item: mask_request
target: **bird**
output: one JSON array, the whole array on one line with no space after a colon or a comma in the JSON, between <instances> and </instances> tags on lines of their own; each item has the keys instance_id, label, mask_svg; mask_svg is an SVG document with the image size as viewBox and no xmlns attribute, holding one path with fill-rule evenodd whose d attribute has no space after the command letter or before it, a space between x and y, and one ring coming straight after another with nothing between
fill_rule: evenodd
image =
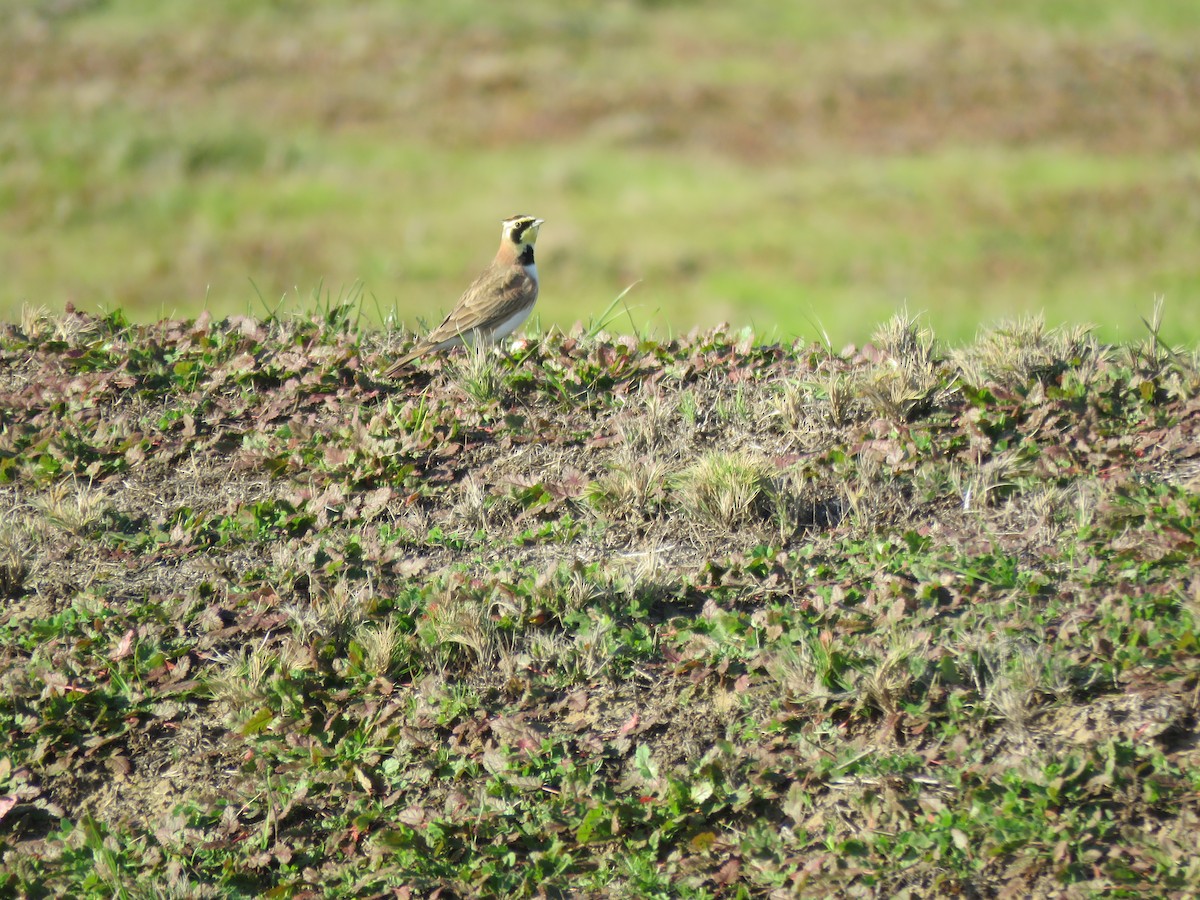
<instances>
[{"instance_id":1,"label":"bird","mask_svg":"<svg viewBox=\"0 0 1200 900\"><path fill-rule=\"evenodd\" d=\"M534 256L534 248L543 219L525 215L515 215L503 220L500 246L493 261L469 286L447 317L410 351L385 370L384 378L394 377L412 362L428 353L478 341L493 343L509 335L526 320L538 299L539 281Z\"/></svg>"}]
</instances>

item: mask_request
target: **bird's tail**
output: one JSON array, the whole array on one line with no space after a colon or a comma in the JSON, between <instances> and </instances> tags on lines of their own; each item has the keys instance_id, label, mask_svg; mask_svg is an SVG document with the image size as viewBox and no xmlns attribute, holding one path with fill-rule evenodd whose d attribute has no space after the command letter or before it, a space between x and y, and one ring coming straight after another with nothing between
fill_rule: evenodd
<instances>
[{"instance_id":1,"label":"bird's tail","mask_svg":"<svg viewBox=\"0 0 1200 900\"><path fill-rule=\"evenodd\" d=\"M431 349L431 345L424 343L419 343L416 347L392 364L382 373L382 377L387 378L393 378L400 374L405 368L415 360L422 356Z\"/></svg>"}]
</instances>

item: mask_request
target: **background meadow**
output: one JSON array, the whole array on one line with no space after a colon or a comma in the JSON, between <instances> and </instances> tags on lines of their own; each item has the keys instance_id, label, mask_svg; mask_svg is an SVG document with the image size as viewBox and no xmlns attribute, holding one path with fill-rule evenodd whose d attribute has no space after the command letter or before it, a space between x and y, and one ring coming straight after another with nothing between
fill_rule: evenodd
<instances>
[{"instance_id":1,"label":"background meadow","mask_svg":"<svg viewBox=\"0 0 1200 900\"><path fill-rule=\"evenodd\" d=\"M1106 341L1140 337L1156 296L1165 297L1164 338L1190 343L1200 337L1200 152L1200 6L1159 0L1133 5L1104 0L979 4L955 2L646 2L233 3L60 0L35 3L0 2L0 316L13 321L24 305L124 310L136 320L309 308L316 302L358 297L371 320L411 327L439 318L493 251L500 218L519 211L542 215L540 328L596 319L632 284L609 327L674 335L727 320L770 338L860 342L899 309L922 313L943 340L965 340L996 319L1043 313L1048 322L1092 322Z\"/></svg>"}]
</instances>

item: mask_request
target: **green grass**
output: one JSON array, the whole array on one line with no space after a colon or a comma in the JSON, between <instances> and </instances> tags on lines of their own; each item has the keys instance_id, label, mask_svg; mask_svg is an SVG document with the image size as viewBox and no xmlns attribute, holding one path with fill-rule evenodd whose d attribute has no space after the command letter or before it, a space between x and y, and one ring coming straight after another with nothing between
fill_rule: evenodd
<instances>
[{"instance_id":1,"label":"green grass","mask_svg":"<svg viewBox=\"0 0 1200 900\"><path fill-rule=\"evenodd\" d=\"M13 320L23 304L127 309L140 322L207 309L219 314L311 308L313 295L365 293L368 316L412 324L438 319L491 254L499 219L519 209L548 219L540 247L542 327L591 320L630 284L628 325L667 336L728 321L770 335L862 342L872 323L903 309L926 311L940 335L962 341L999 318L1042 312L1050 323L1092 321L1108 341L1135 338L1157 295L1167 298L1164 336L1181 342L1200 335L1194 297L1200 277L1188 238L1197 228L1193 68L1200 17L1179 4L1010 4L995 9L969 4L744 4L735 12L718 4L520 5L482 12L476 0L425 10L372 3L351 6L111 3L60 10L1 7L8 113L0 127L0 312Z\"/></svg>"},{"instance_id":2,"label":"green grass","mask_svg":"<svg viewBox=\"0 0 1200 900\"><path fill-rule=\"evenodd\" d=\"M354 308L327 306L321 317L130 323L123 314L29 317L0 331L0 497L9 513L0 525L0 725L11 738L0 756L0 892L36 896L134 895L148 881L180 894L357 896L388 892L485 896L762 896L770 894L1195 894L1200 887L1193 845L1200 767L1195 747L1200 616L1193 571L1200 531L1196 438L1200 361L1150 332L1122 346L1022 319L950 348L911 318L886 322L864 354L710 330L683 340L562 334L522 338L507 351L430 357L392 385L374 379L410 336L364 330Z\"/></svg>"}]
</instances>

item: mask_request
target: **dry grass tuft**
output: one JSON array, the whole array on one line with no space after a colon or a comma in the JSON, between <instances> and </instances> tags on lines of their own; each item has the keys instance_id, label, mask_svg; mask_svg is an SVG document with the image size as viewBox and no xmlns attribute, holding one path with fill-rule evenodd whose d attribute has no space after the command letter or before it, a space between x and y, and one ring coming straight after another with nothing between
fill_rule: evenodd
<instances>
[{"instance_id":1,"label":"dry grass tuft","mask_svg":"<svg viewBox=\"0 0 1200 900\"><path fill-rule=\"evenodd\" d=\"M854 688L859 692L861 702L887 716L895 716L900 710L902 701L912 692L916 678L914 669L923 669L930 644L928 637L918 637L908 633L889 634L887 649L875 665L861 667L852 680Z\"/></svg>"},{"instance_id":2,"label":"dry grass tuft","mask_svg":"<svg viewBox=\"0 0 1200 900\"><path fill-rule=\"evenodd\" d=\"M851 692L841 678L834 648L818 634L810 634L803 639L788 644L771 655L767 660L766 671L781 695L787 702L798 705L814 702L822 703L836 696L849 696Z\"/></svg>"},{"instance_id":3,"label":"dry grass tuft","mask_svg":"<svg viewBox=\"0 0 1200 900\"><path fill-rule=\"evenodd\" d=\"M676 468L661 460L651 457L643 457L636 460L613 463L605 474L589 484L586 492L589 500L597 510L606 515L620 519L655 517L663 510L669 495L668 486Z\"/></svg>"},{"instance_id":4,"label":"dry grass tuft","mask_svg":"<svg viewBox=\"0 0 1200 900\"><path fill-rule=\"evenodd\" d=\"M675 477L675 495L683 508L698 520L709 525L723 528L738 529L761 522L763 518L762 502L770 491L770 480L775 471L770 462L761 456L746 452L721 452L717 451L703 456Z\"/></svg>"},{"instance_id":5,"label":"dry grass tuft","mask_svg":"<svg viewBox=\"0 0 1200 900\"><path fill-rule=\"evenodd\" d=\"M48 308L43 305L38 305L23 303L20 310L19 327L22 333L31 341L39 341L51 333L55 327L55 319Z\"/></svg>"},{"instance_id":6,"label":"dry grass tuft","mask_svg":"<svg viewBox=\"0 0 1200 900\"><path fill-rule=\"evenodd\" d=\"M23 592L31 561L34 557L36 545L33 540L32 529L28 526L19 523L5 522L0 524L0 598L15 598Z\"/></svg>"},{"instance_id":7,"label":"dry grass tuft","mask_svg":"<svg viewBox=\"0 0 1200 900\"><path fill-rule=\"evenodd\" d=\"M286 641L272 648L264 641L252 646L245 646L234 652L224 652L216 656L216 670L204 680L211 698L225 705L235 728L258 711L261 706L279 696L287 697L288 693L284 684L290 673L309 668L311 661L306 651L294 641Z\"/></svg>"},{"instance_id":8,"label":"dry grass tuft","mask_svg":"<svg viewBox=\"0 0 1200 900\"><path fill-rule=\"evenodd\" d=\"M391 618L380 623L363 623L356 632L356 640L362 651L362 667L368 673L379 676L391 676L401 662L412 654L412 638L401 631Z\"/></svg>"},{"instance_id":9,"label":"dry grass tuft","mask_svg":"<svg viewBox=\"0 0 1200 900\"><path fill-rule=\"evenodd\" d=\"M305 600L290 602L282 608L288 615L288 621L298 641L304 644L348 637L364 621L374 600L374 592L368 584L358 584L342 579L328 586L321 579L312 579L309 596Z\"/></svg>"},{"instance_id":10,"label":"dry grass tuft","mask_svg":"<svg viewBox=\"0 0 1200 900\"><path fill-rule=\"evenodd\" d=\"M104 492L75 478L54 483L43 493L30 501L30 505L44 516L46 521L58 528L74 533L81 533L94 525L110 505L110 500Z\"/></svg>"},{"instance_id":11,"label":"dry grass tuft","mask_svg":"<svg viewBox=\"0 0 1200 900\"><path fill-rule=\"evenodd\" d=\"M486 602L469 594L455 586L451 586L438 597L429 602L417 628L420 650L427 664L435 670L445 673L461 670L469 666L487 664L495 660L497 653L497 633Z\"/></svg>"},{"instance_id":12,"label":"dry grass tuft","mask_svg":"<svg viewBox=\"0 0 1200 900\"><path fill-rule=\"evenodd\" d=\"M449 365L450 377L466 395L476 402L482 404L499 401L503 388L499 351L493 343L486 341L479 341L474 344L455 350L450 358Z\"/></svg>"},{"instance_id":13,"label":"dry grass tuft","mask_svg":"<svg viewBox=\"0 0 1200 900\"><path fill-rule=\"evenodd\" d=\"M1090 379L1103 352L1091 326L1082 325L1048 328L1042 316L1024 316L1013 320L1003 322L981 333L973 344L952 350L950 359L967 383L976 386L995 383L1008 388L1016 388L1070 369L1080 369L1077 378Z\"/></svg>"},{"instance_id":14,"label":"dry grass tuft","mask_svg":"<svg viewBox=\"0 0 1200 900\"><path fill-rule=\"evenodd\" d=\"M619 419L618 430L624 445L630 453L647 454L660 452L678 437L676 426L677 407L672 404L669 395L660 387L655 385L642 392L636 399L636 403Z\"/></svg>"}]
</instances>

